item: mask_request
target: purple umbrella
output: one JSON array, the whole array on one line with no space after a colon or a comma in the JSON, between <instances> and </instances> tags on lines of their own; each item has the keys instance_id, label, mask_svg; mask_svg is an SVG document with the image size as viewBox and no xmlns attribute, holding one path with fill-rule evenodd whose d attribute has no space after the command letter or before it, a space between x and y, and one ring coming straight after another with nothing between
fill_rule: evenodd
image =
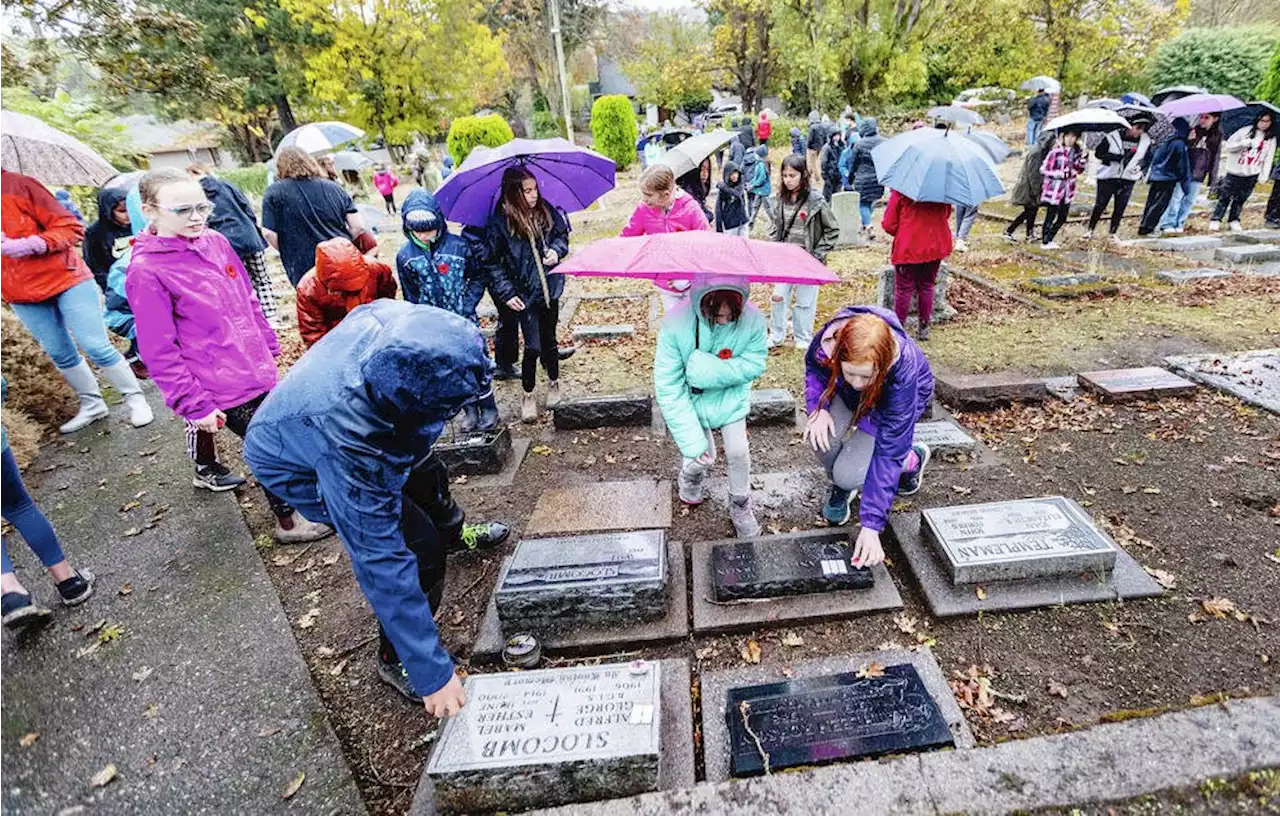
<instances>
[{"instance_id":1,"label":"purple umbrella","mask_svg":"<svg viewBox=\"0 0 1280 816\"><path fill-rule=\"evenodd\" d=\"M473 226L484 226L498 205L503 174L511 167L523 167L536 178L542 200L567 212L584 210L616 185L614 161L591 150L579 147L562 138L538 140L515 139L496 148L476 147L457 170L436 190L435 197L449 220Z\"/></svg>"},{"instance_id":2,"label":"purple umbrella","mask_svg":"<svg viewBox=\"0 0 1280 816\"><path fill-rule=\"evenodd\" d=\"M1175 100L1166 102L1157 109L1161 112L1171 117L1187 117L1196 116L1207 113L1219 113L1244 106L1243 102L1233 96L1222 94L1193 94Z\"/></svg>"}]
</instances>

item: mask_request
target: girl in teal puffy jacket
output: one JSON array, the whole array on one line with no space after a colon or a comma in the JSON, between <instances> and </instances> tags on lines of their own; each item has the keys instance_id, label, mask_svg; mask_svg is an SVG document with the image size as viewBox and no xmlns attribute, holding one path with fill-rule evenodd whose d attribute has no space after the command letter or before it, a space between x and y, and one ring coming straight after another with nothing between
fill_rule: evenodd
<instances>
[{"instance_id":1,"label":"girl in teal puffy jacket","mask_svg":"<svg viewBox=\"0 0 1280 816\"><path fill-rule=\"evenodd\" d=\"M767 320L748 300L748 288L739 278L701 280L692 288L689 302L671 311L662 321L654 364L655 396L669 430L684 459L678 478L680 501L693 506L704 501L703 477L716 458L713 429L721 432L729 480L730 514L738 538L757 537L761 531L750 502L750 456L746 425L752 383L765 372L767 355Z\"/></svg>"}]
</instances>

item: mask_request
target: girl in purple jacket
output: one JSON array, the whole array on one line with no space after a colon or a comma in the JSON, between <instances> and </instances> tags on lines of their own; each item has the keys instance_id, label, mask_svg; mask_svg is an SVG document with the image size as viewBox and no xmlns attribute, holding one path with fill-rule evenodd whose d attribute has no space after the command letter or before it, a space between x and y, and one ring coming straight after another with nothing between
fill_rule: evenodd
<instances>
[{"instance_id":1,"label":"girl in purple jacket","mask_svg":"<svg viewBox=\"0 0 1280 816\"><path fill-rule=\"evenodd\" d=\"M853 498L861 490L860 514L861 530L856 540L852 564L857 567L872 567L884 560L880 536L895 494L911 495L918 491L931 453L926 445L913 443L914 426L931 404L934 380L928 361L892 312L872 306L852 306L843 308L811 342L806 355L806 409L809 415L803 438L815 449L832 482L823 514L833 526L847 523Z\"/></svg>"},{"instance_id":2,"label":"girl in purple jacket","mask_svg":"<svg viewBox=\"0 0 1280 816\"><path fill-rule=\"evenodd\" d=\"M224 425L243 438L253 414L278 380L274 358L280 351L276 336L264 317L243 264L225 237L204 225L212 210L199 181L172 167L149 172L139 181L139 194L150 225L136 236L126 277L126 296L133 310L139 351L168 406L186 421L188 440L196 465L195 486L215 491L229 490L245 482L217 461L215 435ZM275 536L281 542L315 541L333 531L325 525L313 524L268 492L267 497L277 520Z\"/></svg>"}]
</instances>

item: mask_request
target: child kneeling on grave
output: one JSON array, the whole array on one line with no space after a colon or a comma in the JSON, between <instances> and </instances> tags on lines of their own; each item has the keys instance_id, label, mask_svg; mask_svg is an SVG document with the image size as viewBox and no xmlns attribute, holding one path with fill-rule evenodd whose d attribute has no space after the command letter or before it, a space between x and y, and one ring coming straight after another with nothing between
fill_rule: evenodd
<instances>
[{"instance_id":1,"label":"child kneeling on grave","mask_svg":"<svg viewBox=\"0 0 1280 816\"><path fill-rule=\"evenodd\" d=\"M840 310L811 343L806 355L805 395L808 418L803 438L813 447L832 481L823 513L829 523L838 526L848 522L852 500L861 491L860 514L861 528L854 547L854 566L871 567L884 560L880 537L895 495L911 495L919 491L924 470L931 456L927 445L913 443L914 428L931 404L935 380L926 357L892 312L871 306L850 306Z\"/></svg>"},{"instance_id":2,"label":"child kneeling on grave","mask_svg":"<svg viewBox=\"0 0 1280 816\"><path fill-rule=\"evenodd\" d=\"M695 281L689 301L673 309L662 321L654 364L655 395L665 421L684 459L678 478L680 501L693 506L703 502L705 472L716 460L713 430L720 429L728 471L730 516L738 538L752 538L761 532L750 501L750 455L746 426L752 383L765 372L767 355L767 320L748 299L747 283L734 277Z\"/></svg>"}]
</instances>

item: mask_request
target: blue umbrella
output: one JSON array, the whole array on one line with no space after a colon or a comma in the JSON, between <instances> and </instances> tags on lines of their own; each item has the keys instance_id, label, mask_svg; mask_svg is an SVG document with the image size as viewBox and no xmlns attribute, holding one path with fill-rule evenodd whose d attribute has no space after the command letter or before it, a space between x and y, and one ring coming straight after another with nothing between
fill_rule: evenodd
<instances>
[{"instance_id":1,"label":"blue umbrella","mask_svg":"<svg viewBox=\"0 0 1280 816\"><path fill-rule=\"evenodd\" d=\"M615 186L615 165L613 161L591 150L577 146L560 137L539 140L515 139L496 148L476 147L457 170L437 189L435 196L448 220L474 226L484 226L497 207L503 174L510 168L519 167L529 171L537 180L541 198L566 213L585 209Z\"/></svg>"},{"instance_id":2,"label":"blue umbrella","mask_svg":"<svg viewBox=\"0 0 1280 816\"><path fill-rule=\"evenodd\" d=\"M1003 162L1011 152L1011 148L998 136L990 132L970 130L962 135L967 139L974 141L988 153L992 161L997 165Z\"/></svg>"},{"instance_id":3,"label":"blue umbrella","mask_svg":"<svg viewBox=\"0 0 1280 816\"><path fill-rule=\"evenodd\" d=\"M923 128L907 132L887 140L871 151L878 180L886 186L917 201L937 202L965 206L975 206L1004 191L987 150L977 142L963 135L937 129Z\"/></svg>"},{"instance_id":4,"label":"blue umbrella","mask_svg":"<svg viewBox=\"0 0 1280 816\"><path fill-rule=\"evenodd\" d=\"M1149 97L1137 92L1127 92L1121 96L1121 102L1128 104L1136 104L1148 107L1155 107Z\"/></svg>"},{"instance_id":5,"label":"blue umbrella","mask_svg":"<svg viewBox=\"0 0 1280 816\"><path fill-rule=\"evenodd\" d=\"M276 150L276 156L284 147L295 146L311 154L324 153L348 142L362 138L366 131L340 121L325 121L301 126L287 133L282 139Z\"/></svg>"}]
</instances>

